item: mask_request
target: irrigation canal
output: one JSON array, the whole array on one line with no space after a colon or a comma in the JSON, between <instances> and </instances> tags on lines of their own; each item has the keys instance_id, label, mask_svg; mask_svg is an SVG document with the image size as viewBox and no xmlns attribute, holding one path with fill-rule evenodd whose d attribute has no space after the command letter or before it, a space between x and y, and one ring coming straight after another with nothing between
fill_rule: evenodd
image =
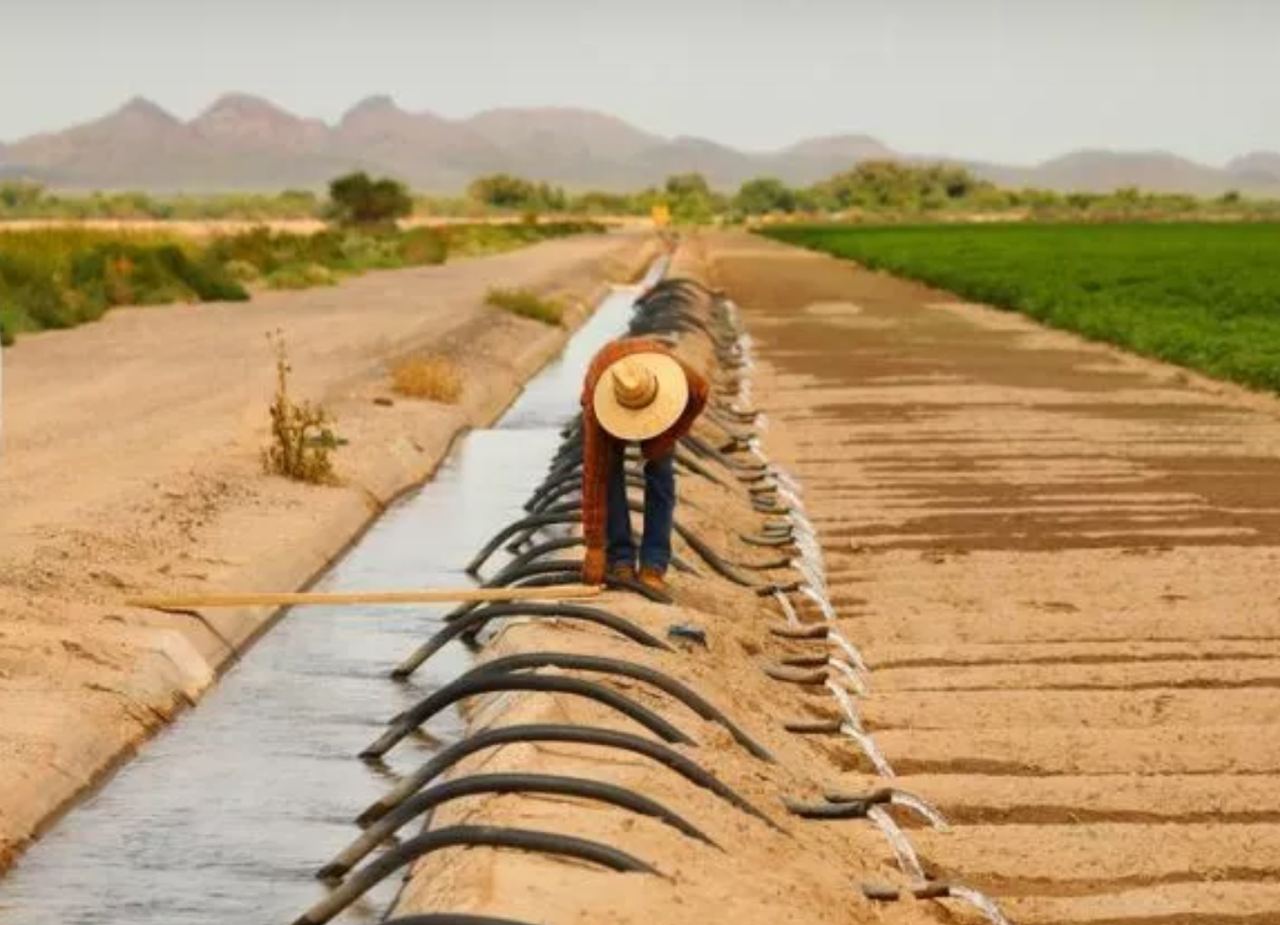
<instances>
[{"instance_id":1,"label":"irrigation canal","mask_svg":"<svg viewBox=\"0 0 1280 925\"><path fill-rule=\"evenodd\" d=\"M214 925L289 922L325 892L313 873L351 840L353 814L386 791L388 781L355 756L388 718L466 669L469 655L453 645L407 684L392 683L386 673L433 628L442 607L312 608L288 613L253 647L208 696L30 849L0 885L0 922L4 925ZM574 413L581 380L591 356L604 342L622 332L635 296L662 276L661 260L637 287L616 288L550 365L534 378L495 427L470 432L459 440L432 480L394 505L316 585L317 591L468 584L462 567L491 534L518 514L559 440L558 429ZM438 743L423 737L396 751L384 774L394 774L421 763L425 754L462 733L462 719L453 711L433 721L428 730ZM393 884L370 894L339 921L377 922L393 897Z\"/></svg>"}]
</instances>

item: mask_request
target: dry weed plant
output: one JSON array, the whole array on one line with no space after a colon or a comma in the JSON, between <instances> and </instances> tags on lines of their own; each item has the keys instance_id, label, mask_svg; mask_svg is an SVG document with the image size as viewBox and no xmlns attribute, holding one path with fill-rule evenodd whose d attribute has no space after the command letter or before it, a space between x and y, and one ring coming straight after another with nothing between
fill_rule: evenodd
<instances>
[{"instance_id":1,"label":"dry weed plant","mask_svg":"<svg viewBox=\"0 0 1280 925\"><path fill-rule=\"evenodd\" d=\"M406 359L396 364L392 369L393 388L400 394L410 397L419 398L450 404L457 404L463 392L463 375L458 365L448 358L436 354Z\"/></svg>"},{"instance_id":2,"label":"dry weed plant","mask_svg":"<svg viewBox=\"0 0 1280 925\"><path fill-rule=\"evenodd\" d=\"M309 401L295 402L289 395L287 379L291 370L284 334L279 329L266 335L276 358L277 385L275 395L269 409L271 421L271 443L261 452L264 471L311 484L328 484L334 481L332 452L341 442L332 429L333 419L325 407Z\"/></svg>"}]
</instances>

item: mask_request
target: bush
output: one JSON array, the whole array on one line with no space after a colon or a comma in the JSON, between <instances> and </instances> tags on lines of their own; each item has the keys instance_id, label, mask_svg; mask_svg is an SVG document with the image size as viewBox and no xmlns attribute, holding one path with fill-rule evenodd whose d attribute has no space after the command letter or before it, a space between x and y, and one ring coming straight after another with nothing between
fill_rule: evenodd
<instances>
[{"instance_id":1,"label":"bush","mask_svg":"<svg viewBox=\"0 0 1280 925\"><path fill-rule=\"evenodd\" d=\"M433 265L445 262L448 251L446 239L440 232L430 228L414 228L403 233L399 240L400 257L404 265L412 266Z\"/></svg>"},{"instance_id":2,"label":"bush","mask_svg":"<svg viewBox=\"0 0 1280 925\"><path fill-rule=\"evenodd\" d=\"M242 283L250 283L258 281L262 275L258 267L247 260L232 259L226 263L224 269L230 277Z\"/></svg>"},{"instance_id":3,"label":"bush","mask_svg":"<svg viewBox=\"0 0 1280 925\"><path fill-rule=\"evenodd\" d=\"M372 179L364 171L345 175L332 181L329 188L331 216L340 224L366 226L393 225L397 219L411 214L413 207L412 198L403 184L390 178Z\"/></svg>"},{"instance_id":4,"label":"bush","mask_svg":"<svg viewBox=\"0 0 1280 925\"><path fill-rule=\"evenodd\" d=\"M556 300L545 299L527 289L512 289L492 288L487 293L486 304L520 316L537 320L549 325L557 325L561 323L565 307Z\"/></svg>"},{"instance_id":5,"label":"bush","mask_svg":"<svg viewBox=\"0 0 1280 925\"><path fill-rule=\"evenodd\" d=\"M269 288L279 290L293 290L332 285L337 282L337 277L331 270L317 263L290 264L280 267L265 277L265 283Z\"/></svg>"},{"instance_id":6,"label":"bush","mask_svg":"<svg viewBox=\"0 0 1280 925\"><path fill-rule=\"evenodd\" d=\"M0 262L0 305L4 305L10 335L25 329L65 328L96 319L112 306L128 304L155 304L178 301L247 299L247 293L225 269L205 253L191 250L167 236L95 232L73 229L44 229L37 231L4 233Z\"/></svg>"},{"instance_id":7,"label":"bush","mask_svg":"<svg viewBox=\"0 0 1280 925\"><path fill-rule=\"evenodd\" d=\"M772 212L793 212L797 206L796 194L779 179L771 177L759 177L742 184L733 201L734 207L741 212L750 215L766 214Z\"/></svg>"},{"instance_id":8,"label":"bush","mask_svg":"<svg viewBox=\"0 0 1280 925\"><path fill-rule=\"evenodd\" d=\"M407 359L396 364L392 369L392 380L395 391L406 396L453 404L460 399L463 389L462 373L454 362L438 354Z\"/></svg>"},{"instance_id":9,"label":"bush","mask_svg":"<svg viewBox=\"0 0 1280 925\"><path fill-rule=\"evenodd\" d=\"M288 393L288 378L291 368L283 335L277 331L267 336L276 357L277 388L269 410L271 422L271 443L262 451L262 461L265 472L313 484L334 482L332 452L341 442L332 431L332 419L327 410L311 402L295 403Z\"/></svg>"}]
</instances>

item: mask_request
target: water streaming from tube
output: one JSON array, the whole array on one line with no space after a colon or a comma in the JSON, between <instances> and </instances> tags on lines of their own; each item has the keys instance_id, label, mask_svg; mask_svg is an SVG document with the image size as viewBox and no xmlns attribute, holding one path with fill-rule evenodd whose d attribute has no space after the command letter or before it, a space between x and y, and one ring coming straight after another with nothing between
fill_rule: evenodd
<instances>
[{"instance_id":1,"label":"water streaming from tube","mask_svg":"<svg viewBox=\"0 0 1280 925\"><path fill-rule=\"evenodd\" d=\"M950 885L948 892L950 898L963 899L974 906L994 925L1012 925L992 899L982 892L966 886Z\"/></svg>"},{"instance_id":2,"label":"water streaming from tube","mask_svg":"<svg viewBox=\"0 0 1280 925\"><path fill-rule=\"evenodd\" d=\"M950 830L949 824L939 811L933 806L913 793L899 790L893 790L890 799L891 804L910 808L925 818L934 829L945 832Z\"/></svg>"},{"instance_id":3,"label":"water streaming from tube","mask_svg":"<svg viewBox=\"0 0 1280 925\"><path fill-rule=\"evenodd\" d=\"M818 591L825 597L827 592L826 585L822 578L815 572L805 557L789 559L789 565L794 569L799 572L806 582Z\"/></svg>"},{"instance_id":4,"label":"water streaming from tube","mask_svg":"<svg viewBox=\"0 0 1280 925\"><path fill-rule=\"evenodd\" d=\"M788 490L798 497L803 496L804 492L803 486L783 467L775 465L772 470L774 477L784 484Z\"/></svg>"},{"instance_id":5,"label":"water streaming from tube","mask_svg":"<svg viewBox=\"0 0 1280 925\"><path fill-rule=\"evenodd\" d=\"M890 843L902 872L916 880L926 880L923 869L914 848L898 825L880 805L872 805L867 812L867 818L875 822Z\"/></svg>"},{"instance_id":6,"label":"water streaming from tube","mask_svg":"<svg viewBox=\"0 0 1280 925\"><path fill-rule=\"evenodd\" d=\"M839 618L828 599L811 586L806 584L801 586L798 590L804 595L814 601L822 613L825 620L829 622L834 622Z\"/></svg>"},{"instance_id":7,"label":"water streaming from tube","mask_svg":"<svg viewBox=\"0 0 1280 925\"><path fill-rule=\"evenodd\" d=\"M856 705L845 689L831 679L827 679L824 686L832 693L841 709L848 723L859 730L863 730L861 719L858 713Z\"/></svg>"},{"instance_id":8,"label":"water streaming from tube","mask_svg":"<svg viewBox=\"0 0 1280 925\"><path fill-rule=\"evenodd\" d=\"M843 652L853 665L861 674L869 676L870 671L858 649L842 634L834 628L828 628L828 640L834 642Z\"/></svg>"},{"instance_id":9,"label":"water streaming from tube","mask_svg":"<svg viewBox=\"0 0 1280 925\"><path fill-rule=\"evenodd\" d=\"M782 591L774 589L773 596L778 603L789 625L795 626L800 624L798 616L790 601Z\"/></svg>"},{"instance_id":10,"label":"water streaming from tube","mask_svg":"<svg viewBox=\"0 0 1280 925\"><path fill-rule=\"evenodd\" d=\"M886 778L895 778L896 774L877 745L865 731L845 722L841 727L842 732L857 743L865 755L875 768L879 775Z\"/></svg>"},{"instance_id":11,"label":"water streaming from tube","mask_svg":"<svg viewBox=\"0 0 1280 925\"><path fill-rule=\"evenodd\" d=\"M848 682L859 696L865 697L869 695L869 691L863 679L853 667L843 660L835 657L828 657L828 665L840 673Z\"/></svg>"},{"instance_id":12,"label":"water streaming from tube","mask_svg":"<svg viewBox=\"0 0 1280 925\"><path fill-rule=\"evenodd\" d=\"M790 506L796 509L803 509L803 504L802 499L793 491L780 481L775 481L776 490L780 498Z\"/></svg>"},{"instance_id":13,"label":"water streaming from tube","mask_svg":"<svg viewBox=\"0 0 1280 925\"><path fill-rule=\"evenodd\" d=\"M793 527L799 529L808 535L816 538L816 532L811 522L802 510L796 509L789 512L789 519L791 520Z\"/></svg>"}]
</instances>

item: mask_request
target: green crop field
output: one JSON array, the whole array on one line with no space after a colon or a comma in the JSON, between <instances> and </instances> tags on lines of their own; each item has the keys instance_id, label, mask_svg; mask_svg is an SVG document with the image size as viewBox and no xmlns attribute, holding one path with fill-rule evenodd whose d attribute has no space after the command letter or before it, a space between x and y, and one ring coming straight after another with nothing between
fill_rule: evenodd
<instances>
[{"instance_id":1,"label":"green crop field","mask_svg":"<svg viewBox=\"0 0 1280 925\"><path fill-rule=\"evenodd\" d=\"M774 226L762 232L778 240L826 252L945 289L969 299L1023 312L1041 322L1253 387L1280 391L1280 223L1216 224L1030 224L898 226Z\"/></svg>"}]
</instances>

